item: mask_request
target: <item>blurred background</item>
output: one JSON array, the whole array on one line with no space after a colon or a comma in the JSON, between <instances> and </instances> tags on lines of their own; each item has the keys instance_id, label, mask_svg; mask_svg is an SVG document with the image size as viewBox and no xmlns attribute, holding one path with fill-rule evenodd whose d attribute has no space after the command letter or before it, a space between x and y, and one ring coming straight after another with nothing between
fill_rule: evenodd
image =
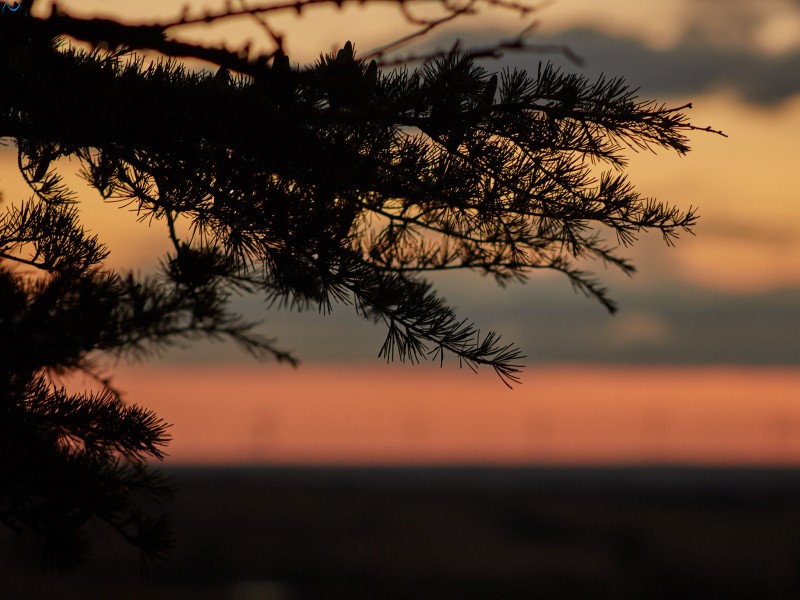
<instances>
[{"instance_id":1,"label":"blurred background","mask_svg":"<svg viewBox=\"0 0 800 600\"><path fill-rule=\"evenodd\" d=\"M734 597L797 597L800 593L800 287L800 206L796 181L800 127L800 3L795 0L619 0L612 3L560 0L537 8L530 41L545 48L485 63L490 72L511 66L535 71L540 61L553 61L568 70L624 78L643 97L676 107L691 102L691 122L723 130L729 138L696 131L689 155L630 153L628 175L640 193L683 208L698 207L701 219L694 232L668 248L658 235L644 235L626 252L640 270L632 279L596 266L621 310L614 316L577 293L558 274L535 274L527 284L500 289L490 280L467 274L434 278L437 288L462 316L520 346L527 357L522 383L509 391L492 372L473 373L451 360L436 366L387 365L377 357L385 332L341 305L329 316L267 309L258 298L240 298L240 309L304 361L298 369L254 362L233 347L202 342L140 364L108 365L127 400L153 408L174 427L166 465L184 490L171 509L180 541L173 561L147 584L135 583L135 559L119 548L106 552L60 587L61 594L80 593L80 585L116 585L127 577L133 597L284 598ZM329 8L322 5L301 18L284 15L274 21L293 63L306 63L350 40L363 53L409 30L395 6ZM111 249L110 266L148 272L168 247L166 227L137 222L136 213L110 205L86 189L81 206L86 222ZM431 34L408 52L462 45L484 46L511 37L529 24L503 10L488 10ZM69 12L146 22L179 14L183 1L62 0L58 5ZM264 45L263 32L247 21L180 34L238 49L248 39ZM0 186L5 204L27 196L17 171L14 148L0 148ZM8 573L29 574L22 556L35 556L35 546L3 545ZM49 597L51 583L16 576L24 597ZM563 43L584 61L580 65L548 47ZM192 2L193 12L225 3Z\"/></svg>"}]
</instances>

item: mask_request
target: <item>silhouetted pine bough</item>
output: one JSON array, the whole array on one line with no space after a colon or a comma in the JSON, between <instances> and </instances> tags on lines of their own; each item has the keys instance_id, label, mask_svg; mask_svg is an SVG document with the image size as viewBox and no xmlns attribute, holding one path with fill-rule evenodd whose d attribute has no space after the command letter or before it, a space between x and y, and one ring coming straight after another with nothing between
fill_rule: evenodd
<instances>
[{"instance_id":1,"label":"silhouetted pine bough","mask_svg":"<svg viewBox=\"0 0 800 600\"><path fill-rule=\"evenodd\" d=\"M296 359L228 308L232 293L254 292L277 304L329 312L334 304L352 304L359 314L389 328L380 356L414 362L451 353L470 368L489 365L506 384L517 381L522 353L492 332L484 336L442 302L423 275L430 272L467 269L494 276L500 284L524 280L536 269L558 269L579 290L614 310L605 288L575 261L593 257L631 274L635 268L616 252L643 230L659 229L668 243L695 223L696 215L639 196L623 175L625 150L666 147L685 154L691 125L681 110L642 100L621 79L588 80L544 64L534 74L520 71L487 72L475 58L526 46L522 38L474 53L457 49L430 57L417 68L380 68L393 62L386 52L480 6L476 0L465 10L443 3L444 17L418 22L420 30L361 59L350 44L306 67L291 64L265 18L287 6L226 12L144 27L54 13L44 18L0 18L0 136L18 148L19 168L34 195L7 204L0 225L0 445L0 519L15 531L31 530L43 538L47 563L65 567L82 559L86 545L82 532L91 519L103 520L151 558L161 558L171 542L165 520L146 516L141 502L168 497L170 486L145 464L162 456L167 426L150 411L123 403L107 379L97 376L92 362L99 354L142 355L191 338L230 338L254 355L296 364ZM55 162L64 156L81 162L85 179L108 201L135 208L143 220L162 222L174 246L153 277L114 273L104 268L105 246L80 226L77 196L62 183ZM187 25L238 16L258 17L275 44L274 52L258 56L175 41L170 32ZM103 384L101 393L74 395L59 387L52 375L79 371L94 375ZM192 71L173 57L201 58L219 66L215 75ZM91 52L66 44L61 35L92 45ZM145 49L170 58L145 60ZM530 8L485 0L524 13ZM292 6L298 11L318 2L308 0Z\"/></svg>"}]
</instances>

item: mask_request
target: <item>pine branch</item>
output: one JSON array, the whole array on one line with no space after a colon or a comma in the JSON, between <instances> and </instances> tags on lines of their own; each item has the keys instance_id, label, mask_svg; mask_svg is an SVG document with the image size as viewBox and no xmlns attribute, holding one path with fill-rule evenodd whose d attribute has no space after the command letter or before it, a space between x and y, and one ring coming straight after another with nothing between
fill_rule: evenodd
<instances>
[{"instance_id":1,"label":"pine branch","mask_svg":"<svg viewBox=\"0 0 800 600\"><path fill-rule=\"evenodd\" d=\"M87 556L89 547L84 531L90 521L95 518L113 528L149 528L150 536L135 545L141 550L143 560L163 558L170 545L170 533L163 527L152 527L143 507L152 501L168 501L173 492L172 485L164 477L144 466L143 458L163 456L161 448L168 440L166 425L151 412L135 406L125 406L111 394L89 395L72 395L50 384L43 375L34 373L26 378L2 368L0 372L0 477L6 484L0 491L0 520L18 531L32 530L43 540L43 565L61 570L73 568Z\"/></svg>"},{"instance_id":2,"label":"pine branch","mask_svg":"<svg viewBox=\"0 0 800 600\"><path fill-rule=\"evenodd\" d=\"M543 64L535 74L522 71L487 72L475 59L537 48L521 35L487 48L414 57L390 71L393 51L460 17L492 6L527 16L537 6L503 0L442 1L440 15L423 19L411 12L417 0L389 0L417 30L360 57L351 43L305 67L291 63L269 18L284 11L301 12L339 0L302 0L183 16L168 22L135 25L73 17L55 7L46 18L0 19L0 140L11 139L18 148L18 167L34 196L7 207L0 217L0 452L0 478L15 485L0 491L0 521L13 528L46 531L45 560L64 565L86 553L83 526L94 517L105 523L150 558L163 558L171 543L165 520L142 513L133 497L161 498L169 489L143 462L162 457L167 427L148 410L124 404L108 378L100 378L101 393L73 395L54 385L41 374L93 373L95 357L105 354L139 357L195 339L228 339L257 357L297 364L297 360L230 308L234 294L258 293L269 303L327 313L337 304L354 304L358 315L384 324L388 332L379 356L413 362L454 354L463 367L491 367L506 385L517 384L523 353L455 314L421 276L434 272L465 268L494 276L499 284L526 281L536 269L558 270L581 292L615 311L607 289L582 265L592 259L632 275L634 266L618 252L647 230L661 231L667 245L694 226L698 215L639 195L624 173L628 152L662 149L684 154L693 131L721 132L691 124L685 112L691 105L670 107L642 98L620 78L587 79ZM78 161L84 178L107 201L135 210L140 220L163 226L172 246L154 277L104 270L105 246L79 223L79 199L58 175L62 158ZM185 27L237 18L256 19L274 49L261 55L193 44L175 38ZM202 59L218 66L215 74L191 71L175 58ZM91 52L69 47L61 36L90 43ZM144 51L160 54L164 60L145 60Z\"/></svg>"}]
</instances>

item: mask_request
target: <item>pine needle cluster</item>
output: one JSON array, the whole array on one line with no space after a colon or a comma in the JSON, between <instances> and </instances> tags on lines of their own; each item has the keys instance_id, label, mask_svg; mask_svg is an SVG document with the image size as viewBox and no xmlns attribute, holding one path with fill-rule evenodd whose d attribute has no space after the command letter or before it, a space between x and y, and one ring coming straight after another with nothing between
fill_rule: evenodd
<instances>
[{"instance_id":1,"label":"pine needle cluster","mask_svg":"<svg viewBox=\"0 0 800 600\"><path fill-rule=\"evenodd\" d=\"M164 521L144 518L131 498L142 492L161 497L169 491L163 481L143 466L145 459L162 457L166 426L150 411L122 403L107 380L102 394L71 395L53 383L52 373L92 370L97 354L143 354L196 336L229 338L254 354L295 364L296 358L259 334L228 307L233 293L257 293L273 304L326 312L343 303L388 329L380 355L389 360L443 360L449 353L472 369L488 365L508 384L517 381L523 354L492 331L483 336L439 298L425 274L448 270L470 270L493 276L500 284L525 280L537 268L562 271L577 289L614 311L606 289L580 266L584 258L597 259L632 274L634 267L617 252L646 230L659 230L668 243L693 226L697 215L639 196L624 174L626 150L666 148L685 154L690 125L683 110L640 99L621 78L590 80L541 63L535 73L516 70L489 73L474 53L457 48L430 57L419 67L380 68L381 54L361 59L351 43L307 66L294 65L278 43L273 53L252 58L244 54L171 42L165 26L127 26L109 21L76 19L54 11L49 18L0 22L0 136L17 146L20 171L33 192L29 200L8 204L0 220L0 427L2 443L0 518L13 529L30 528L45 536L49 560L82 557L81 527L91 518L102 518L150 556L160 557L168 545ZM143 221L162 224L173 245L157 274L145 278L104 269L105 246L80 225L79 198L62 183L57 164L63 157L81 162L83 176L107 201L135 209ZM142 49L215 61L217 72L192 71L176 58L145 59ZM82 50L63 43L61 34L93 43L95 50Z\"/></svg>"}]
</instances>

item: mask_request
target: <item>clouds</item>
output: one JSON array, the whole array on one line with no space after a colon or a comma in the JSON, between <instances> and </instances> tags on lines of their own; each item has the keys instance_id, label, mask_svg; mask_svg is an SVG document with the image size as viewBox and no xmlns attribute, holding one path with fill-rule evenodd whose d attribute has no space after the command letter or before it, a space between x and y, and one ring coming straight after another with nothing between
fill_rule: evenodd
<instances>
[{"instance_id":1,"label":"clouds","mask_svg":"<svg viewBox=\"0 0 800 600\"><path fill-rule=\"evenodd\" d=\"M530 43L565 45L586 60L581 68L558 56L530 54L508 55L500 64L535 70L538 61L551 60L572 71L582 71L593 77L602 74L624 77L631 85L641 88L643 96L663 98L685 98L720 89L732 90L748 101L764 105L777 103L800 92L800 0L677 0L667 3L656 0L619 0L613 3L584 1L555 3L535 13L540 24L529 38ZM466 46L485 46L502 39L509 39L519 28L519 21L508 19L481 20L460 22L460 31L450 30L437 38L424 41L427 48L449 48L457 37ZM492 71L500 68L497 61L487 65Z\"/></svg>"},{"instance_id":2,"label":"clouds","mask_svg":"<svg viewBox=\"0 0 800 600\"><path fill-rule=\"evenodd\" d=\"M796 0L694 0L616 0L612 3L586 0L574 0L552 3L536 12L540 22L538 30L548 34L557 34L573 29L592 29L614 37L636 39L649 48L669 49L697 39L718 48L736 49L775 56L800 49L800 3Z\"/></svg>"},{"instance_id":3,"label":"clouds","mask_svg":"<svg viewBox=\"0 0 800 600\"><path fill-rule=\"evenodd\" d=\"M571 291L565 279L536 278L528 286L499 291L472 276L466 283L442 288L445 296L458 307L458 314L521 345L529 364L539 361L796 364L800 361L800 253L799 217L796 188L790 179L796 169L800 103L793 108L782 102L800 94L800 3L777 0L737 1L691 0L666 3L649 0L622 0L613 3L573 2L572 15L561 20L555 13L564 2L538 14L544 25L531 42L566 44L586 61L581 68L558 56L535 54L508 55L505 63L488 62L490 71L509 65L535 71L538 61L550 59L591 76L622 76L630 85L640 87L640 95L674 104L695 101L692 122L721 128L732 136L727 140L700 134L692 137L693 152L686 159L660 153L651 165L649 155L631 157L630 177L642 193L684 207L699 206L702 217L694 238L682 239L674 249L637 244L634 261L644 275L611 292L622 308L615 318ZM354 316L352 308L342 307L329 318L310 313L267 312L257 300L243 306L248 317L268 319L264 331L307 360L380 362L377 356L385 331ZM167 246L163 231L136 225L135 217L94 197L80 206L89 225L113 247L112 260L143 268ZM234 347L204 346L174 357L184 359L243 359ZM462 34L465 44L484 45L509 36L509 30L494 29ZM11 202L30 192L9 187L8 171L0 171L0 188ZM727 89L753 107L708 94ZM429 40L432 47L449 47L453 36ZM325 22L325 30L338 37L348 35ZM312 35L313 52L328 48ZM13 153L2 161L13 172ZM714 291L711 284L734 291L738 293Z\"/></svg>"},{"instance_id":4,"label":"clouds","mask_svg":"<svg viewBox=\"0 0 800 600\"><path fill-rule=\"evenodd\" d=\"M648 96L685 98L719 88L733 89L751 102L770 105L800 92L800 1L796 0L626 0L605 2L564 0L535 12L541 24L530 41L565 43L586 59L586 73L622 76ZM341 46L346 39L355 39L360 52L393 38L409 29L397 12L378 5L364 11L311 11L302 19L280 24L285 29L294 60L315 59L320 51ZM517 15L508 11L486 11L476 18L457 20L445 36L424 38L423 47L449 47L456 37L479 45L507 38L521 27ZM122 17L152 20L179 12L184 3L177 0L141 0L136 3L101 0L63 0L59 6L77 14L112 14ZM241 43L255 34L242 23L228 32L228 43ZM508 64L534 69L538 60L549 58L535 55L511 56ZM205 0L196 7L221 4L217 1ZM264 33L256 27L256 46Z\"/></svg>"},{"instance_id":5,"label":"clouds","mask_svg":"<svg viewBox=\"0 0 800 600\"><path fill-rule=\"evenodd\" d=\"M492 292L484 289L483 303L472 306L461 305L460 312L484 326L497 328L505 337L521 345L529 363L559 361L622 363L774 364L793 365L800 363L800 289L791 289L760 293L736 294L709 291L675 281L663 280L657 284L643 285L635 279L623 285L611 285L612 295L621 308L616 316L607 315L593 303L573 293L568 284L559 279L532 280L527 286ZM462 300L470 297L462 290L446 296Z\"/></svg>"},{"instance_id":6,"label":"clouds","mask_svg":"<svg viewBox=\"0 0 800 600\"><path fill-rule=\"evenodd\" d=\"M621 307L618 314L611 316L597 304L573 292L567 282L559 277L536 277L526 285L500 289L488 280L465 274L439 282L438 289L456 308L457 314L474 322L484 333L491 329L502 335L504 340L519 345L527 357L523 362L531 366L541 362L582 362L620 364L688 364L797 365L800 361L800 288L749 294L730 294L704 290L674 281L663 281L658 285L641 285L635 280L625 285L612 286L612 295ZM239 305L248 319L265 319L264 334L278 339L279 346L293 349L303 362L358 362L378 367L382 362L377 355L385 335L385 327L357 318L352 307L337 306L332 315L322 316L313 311L302 313L266 309L260 301L252 297ZM169 360L183 362L223 360L246 361L235 347L201 343L183 351L170 353Z\"/></svg>"},{"instance_id":7,"label":"clouds","mask_svg":"<svg viewBox=\"0 0 800 600\"><path fill-rule=\"evenodd\" d=\"M630 85L640 88L641 97L690 99L704 93L720 90L731 90L748 102L763 105L775 104L800 93L800 49L777 56L766 55L755 48L722 47L705 38L692 36L683 43L664 49L653 48L635 37L617 37L597 30L585 29L574 29L554 35L532 37L530 41L535 44L558 44L567 46L586 62L579 66L558 55L525 54L509 55L502 61L502 65L533 71L539 61L551 61L570 71L586 73L592 79L602 74L613 77L623 77ZM489 40L501 39L503 34L483 32L478 36L464 35L465 44L485 45ZM499 63L493 62L486 65L491 70L499 69ZM446 45L440 42L437 47Z\"/></svg>"},{"instance_id":8,"label":"clouds","mask_svg":"<svg viewBox=\"0 0 800 600\"><path fill-rule=\"evenodd\" d=\"M800 323L798 319L799 291L784 291L759 294L725 294L702 291L683 286L668 290L643 289L617 295L622 308L618 315L611 317L599 316L571 302L565 302L562 309L551 312L546 320L531 314L528 319L534 327L523 329L524 344L533 361L582 361L619 363L770 364L795 365L800 361Z\"/></svg>"},{"instance_id":9,"label":"clouds","mask_svg":"<svg viewBox=\"0 0 800 600\"><path fill-rule=\"evenodd\" d=\"M705 40L718 47L738 48L748 51L756 51L766 55L776 56L789 52L800 50L800 3L796 0L741 0L734 2L719 0L695 0L684 4L684 12L682 20L685 28L683 35L684 39L698 39Z\"/></svg>"}]
</instances>

